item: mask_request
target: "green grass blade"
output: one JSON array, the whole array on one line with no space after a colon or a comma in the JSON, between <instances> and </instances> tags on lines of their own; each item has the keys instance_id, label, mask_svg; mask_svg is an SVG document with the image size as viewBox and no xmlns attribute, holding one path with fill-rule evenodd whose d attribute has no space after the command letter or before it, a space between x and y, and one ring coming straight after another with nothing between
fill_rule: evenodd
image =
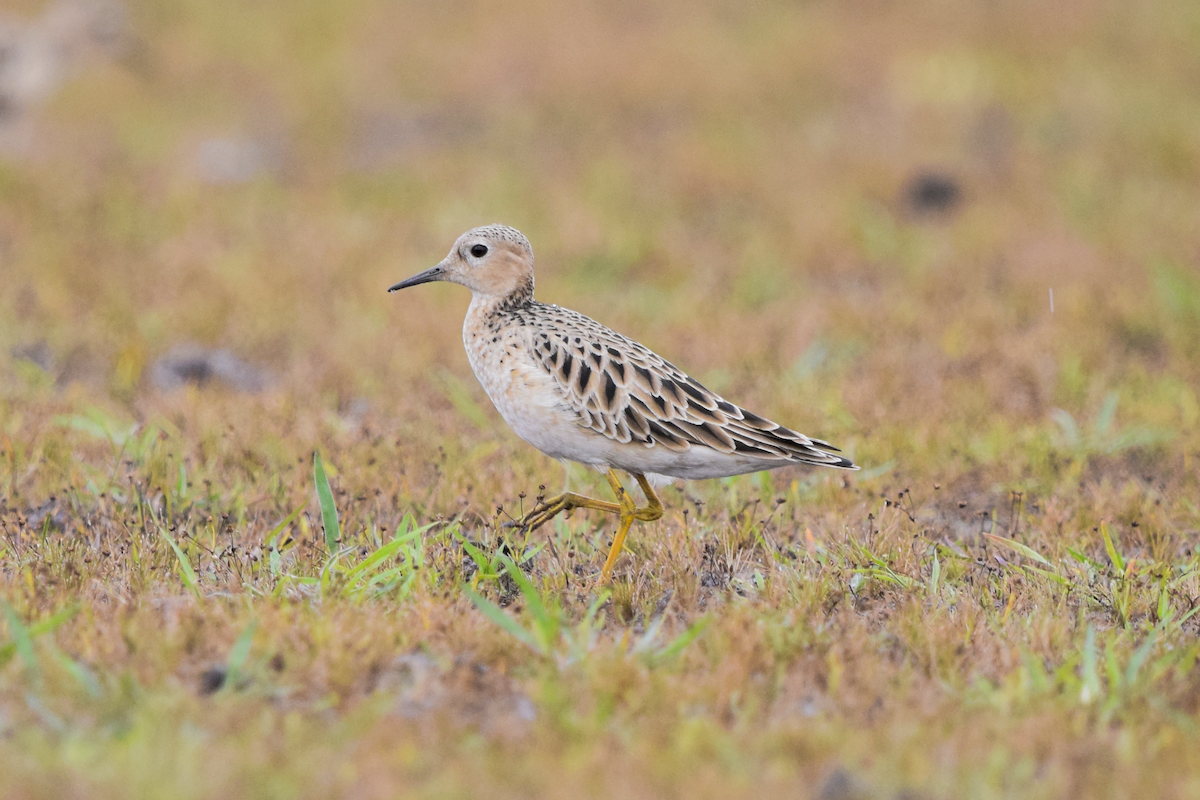
<instances>
[{"instance_id":1,"label":"green grass blade","mask_svg":"<svg viewBox=\"0 0 1200 800\"><path fill-rule=\"evenodd\" d=\"M352 547L348 547L330 555L326 560L322 567L319 578L320 593L323 595L327 594L333 575L337 570L337 565L340 560L355 549Z\"/></svg>"},{"instance_id":2,"label":"green grass blade","mask_svg":"<svg viewBox=\"0 0 1200 800\"><path fill-rule=\"evenodd\" d=\"M1102 570L1104 565L1091 559L1079 551L1069 546L1065 546L1065 549L1070 556L1080 563L1098 570Z\"/></svg>"},{"instance_id":3,"label":"green grass blade","mask_svg":"<svg viewBox=\"0 0 1200 800\"><path fill-rule=\"evenodd\" d=\"M1135 651L1126 667L1123 680L1123 684L1127 691L1133 688L1140 672L1157 640L1156 632L1152 630L1144 642Z\"/></svg>"},{"instance_id":4,"label":"green grass blade","mask_svg":"<svg viewBox=\"0 0 1200 800\"><path fill-rule=\"evenodd\" d=\"M79 610L79 605L72 605L61 609L49 618L40 621L29 626L29 634L34 638L53 631L67 621L74 617Z\"/></svg>"},{"instance_id":5,"label":"green grass blade","mask_svg":"<svg viewBox=\"0 0 1200 800\"><path fill-rule=\"evenodd\" d=\"M18 614L6 600L0 597L0 607L3 611L8 624L9 634L12 639L10 645L36 679L40 676L40 666L33 645L33 637L30 630L21 620ZM7 660L3 659L0 663Z\"/></svg>"},{"instance_id":6,"label":"green grass blade","mask_svg":"<svg viewBox=\"0 0 1200 800\"><path fill-rule=\"evenodd\" d=\"M226 676L223 688L228 691L236 688L237 684L241 683L253 640L259 624L258 619L252 619L243 631L238 637L230 651L226 665Z\"/></svg>"},{"instance_id":7,"label":"green grass blade","mask_svg":"<svg viewBox=\"0 0 1200 800\"><path fill-rule=\"evenodd\" d=\"M395 539L378 548L359 563L349 569L344 576L347 583L351 583L366 575L371 573L402 548L406 541L402 539Z\"/></svg>"},{"instance_id":8,"label":"green grass blade","mask_svg":"<svg viewBox=\"0 0 1200 800\"><path fill-rule=\"evenodd\" d=\"M532 650L540 655L548 655L538 637L524 628L498 606L468 587L464 586L463 590L466 595L487 618L499 627L513 636Z\"/></svg>"},{"instance_id":9,"label":"green grass blade","mask_svg":"<svg viewBox=\"0 0 1200 800\"><path fill-rule=\"evenodd\" d=\"M1116 548L1108 527L1107 523L1100 523L1100 532L1104 542L1105 548L1111 562L1118 572L1123 575L1126 569L1126 565L1124 560Z\"/></svg>"},{"instance_id":10,"label":"green grass blade","mask_svg":"<svg viewBox=\"0 0 1200 800\"><path fill-rule=\"evenodd\" d=\"M1042 564L1048 567L1053 567L1050 561L1036 551L1026 545L1004 537L989 533L983 534L993 541L1015 552L1024 557Z\"/></svg>"},{"instance_id":11,"label":"green grass blade","mask_svg":"<svg viewBox=\"0 0 1200 800\"><path fill-rule=\"evenodd\" d=\"M607 588L603 588L597 594L595 598L589 606L584 616L583 624L589 628L594 625L600 609L603 605L611 596L611 590Z\"/></svg>"},{"instance_id":12,"label":"green grass blade","mask_svg":"<svg viewBox=\"0 0 1200 800\"><path fill-rule=\"evenodd\" d=\"M1114 694L1123 687L1123 674L1117 661L1114 643L1114 639L1110 637L1105 644L1105 669L1107 676L1110 689L1110 695Z\"/></svg>"},{"instance_id":13,"label":"green grass blade","mask_svg":"<svg viewBox=\"0 0 1200 800\"><path fill-rule=\"evenodd\" d=\"M32 650L22 650L23 642L22 636L27 636L31 648L33 640L40 636L53 631L70 619L80 610L78 604L65 607L49 617L26 627L8 603L0 597L0 604L2 604L9 623L12 641L0 647L0 666L4 665L16 654L20 653L23 660L27 660ZM15 617L17 624L12 623Z\"/></svg>"},{"instance_id":14,"label":"green grass blade","mask_svg":"<svg viewBox=\"0 0 1200 800\"><path fill-rule=\"evenodd\" d=\"M653 647L657 640L666 616L661 614L652 619L650 623L646 626L645 631L635 644L629 650L630 655L648 656L654 652Z\"/></svg>"},{"instance_id":15,"label":"green grass blade","mask_svg":"<svg viewBox=\"0 0 1200 800\"><path fill-rule=\"evenodd\" d=\"M1022 669L1031 689L1031 694L1043 694L1051 690L1050 680L1042 660L1029 651L1022 653Z\"/></svg>"},{"instance_id":16,"label":"green grass blade","mask_svg":"<svg viewBox=\"0 0 1200 800\"><path fill-rule=\"evenodd\" d=\"M1187 621L1200 612L1200 604L1184 614L1176 624L1176 627L1180 627Z\"/></svg>"},{"instance_id":17,"label":"green grass blade","mask_svg":"<svg viewBox=\"0 0 1200 800\"><path fill-rule=\"evenodd\" d=\"M378 587L381 583L385 583L394 579L402 575L407 570L406 566L402 565L384 571L377 574L370 578L366 584L366 588L373 588Z\"/></svg>"},{"instance_id":18,"label":"green grass blade","mask_svg":"<svg viewBox=\"0 0 1200 800\"><path fill-rule=\"evenodd\" d=\"M701 637L711 621L711 617L705 616L694 623L662 649L650 656L648 662L650 666L659 666L678 657L684 649Z\"/></svg>"},{"instance_id":19,"label":"green grass blade","mask_svg":"<svg viewBox=\"0 0 1200 800\"><path fill-rule=\"evenodd\" d=\"M552 650L558 635L560 624L559 615L551 611L537 589L514 561L506 554L500 552L499 557L507 573L517 584L525 600L527 609L533 616L535 627L539 634L546 652Z\"/></svg>"},{"instance_id":20,"label":"green grass blade","mask_svg":"<svg viewBox=\"0 0 1200 800\"><path fill-rule=\"evenodd\" d=\"M1050 416L1059 426L1068 447L1075 448L1079 447L1082 443L1082 437L1077 423L1072 415L1064 410L1056 408L1050 412Z\"/></svg>"},{"instance_id":21,"label":"green grass blade","mask_svg":"<svg viewBox=\"0 0 1200 800\"><path fill-rule=\"evenodd\" d=\"M414 529L400 535L378 549L348 571L345 578L348 583L352 583L375 569L410 542L432 527L434 523Z\"/></svg>"},{"instance_id":22,"label":"green grass blade","mask_svg":"<svg viewBox=\"0 0 1200 800\"><path fill-rule=\"evenodd\" d=\"M906 576L900 575L889 568L865 568L862 573L903 588L909 588L913 582L912 579Z\"/></svg>"},{"instance_id":23,"label":"green grass blade","mask_svg":"<svg viewBox=\"0 0 1200 800\"><path fill-rule=\"evenodd\" d=\"M1064 577L1053 572L1026 564L1021 566L1022 570L1028 573L1037 574L1047 578L1061 585L1067 586L1071 586L1071 581Z\"/></svg>"},{"instance_id":24,"label":"green grass blade","mask_svg":"<svg viewBox=\"0 0 1200 800\"><path fill-rule=\"evenodd\" d=\"M464 536L460 533L456 532L454 535L460 542L463 548L473 560L477 568L476 578L472 583L477 583L479 579L488 578L490 579L498 577L498 573L493 569L490 561L486 554L478 547L472 543Z\"/></svg>"},{"instance_id":25,"label":"green grass blade","mask_svg":"<svg viewBox=\"0 0 1200 800\"><path fill-rule=\"evenodd\" d=\"M1174 610L1170 603L1170 598L1167 590L1165 576L1159 580L1159 595L1156 610L1156 617L1160 624L1168 623L1174 614Z\"/></svg>"},{"instance_id":26,"label":"green grass blade","mask_svg":"<svg viewBox=\"0 0 1200 800\"><path fill-rule=\"evenodd\" d=\"M859 547L860 552L869 560L881 569L888 570L889 566L886 560L877 555L865 546L861 545Z\"/></svg>"},{"instance_id":27,"label":"green grass blade","mask_svg":"<svg viewBox=\"0 0 1200 800\"><path fill-rule=\"evenodd\" d=\"M93 672L84 665L74 660L68 655L55 647L52 652L60 665L91 698L100 698L103 694L103 688Z\"/></svg>"},{"instance_id":28,"label":"green grass blade","mask_svg":"<svg viewBox=\"0 0 1200 800\"><path fill-rule=\"evenodd\" d=\"M178 571L185 586L199 602L204 599L201 590L200 592L198 577L186 554L165 529L159 524L158 529L162 537L169 543L175 554L179 565Z\"/></svg>"},{"instance_id":29,"label":"green grass blade","mask_svg":"<svg viewBox=\"0 0 1200 800\"><path fill-rule=\"evenodd\" d=\"M326 547L330 553L334 552L341 537L340 525L337 511L332 492L320 454L314 450L314 477L319 505L321 510Z\"/></svg>"},{"instance_id":30,"label":"green grass blade","mask_svg":"<svg viewBox=\"0 0 1200 800\"><path fill-rule=\"evenodd\" d=\"M536 619L540 620L548 616L549 612L540 594L526 575L506 553L499 553L499 558L507 573L517 584L526 600L527 606Z\"/></svg>"},{"instance_id":31,"label":"green grass blade","mask_svg":"<svg viewBox=\"0 0 1200 800\"><path fill-rule=\"evenodd\" d=\"M264 548L271 548L276 540L285 529L295 521L304 508L302 504L294 510L273 528L264 541Z\"/></svg>"}]
</instances>

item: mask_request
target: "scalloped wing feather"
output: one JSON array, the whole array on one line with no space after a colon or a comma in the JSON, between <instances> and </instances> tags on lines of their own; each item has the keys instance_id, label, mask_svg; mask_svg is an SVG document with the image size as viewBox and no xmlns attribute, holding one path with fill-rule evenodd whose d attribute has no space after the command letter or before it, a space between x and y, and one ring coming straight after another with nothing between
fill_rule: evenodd
<instances>
[{"instance_id":1,"label":"scalloped wing feather","mask_svg":"<svg viewBox=\"0 0 1200 800\"><path fill-rule=\"evenodd\" d=\"M579 313L553 306L542 306L544 323L534 324L532 350L537 360L557 384L569 406L576 410L578 424L620 443L635 443L680 452L703 446L721 453L759 457L766 461L783 461L855 469L852 461L836 454L839 449L823 441L807 437L726 401L647 348Z\"/></svg>"}]
</instances>

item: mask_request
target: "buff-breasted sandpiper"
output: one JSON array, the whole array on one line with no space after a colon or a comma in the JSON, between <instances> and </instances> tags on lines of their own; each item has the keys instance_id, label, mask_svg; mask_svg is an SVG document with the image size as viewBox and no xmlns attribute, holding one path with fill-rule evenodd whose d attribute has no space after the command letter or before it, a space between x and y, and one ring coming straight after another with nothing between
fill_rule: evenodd
<instances>
[{"instance_id":1,"label":"buff-breasted sandpiper","mask_svg":"<svg viewBox=\"0 0 1200 800\"><path fill-rule=\"evenodd\" d=\"M664 509L653 487L679 479L717 478L800 464L858 469L831 444L805 436L728 402L649 349L575 311L534 301L533 249L525 236L511 227L492 225L470 230L458 238L448 256L437 265L389 288L390 292L433 281L449 281L468 287L473 295L463 326L464 345L473 371L502 417L520 437L554 459L576 461L604 471L618 502L609 502L568 492L543 501L520 521L529 531L570 509L585 508L617 514L620 522L601 575L608 581L632 522L660 519ZM617 469L630 473L645 494L646 505L638 507L615 473Z\"/></svg>"}]
</instances>

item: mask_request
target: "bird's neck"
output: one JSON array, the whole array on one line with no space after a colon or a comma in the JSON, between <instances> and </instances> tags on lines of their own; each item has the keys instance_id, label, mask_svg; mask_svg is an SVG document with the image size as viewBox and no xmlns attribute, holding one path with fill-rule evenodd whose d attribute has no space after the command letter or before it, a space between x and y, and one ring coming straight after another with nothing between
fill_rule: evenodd
<instances>
[{"instance_id":1,"label":"bird's neck","mask_svg":"<svg viewBox=\"0 0 1200 800\"><path fill-rule=\"evenodd\" d=\"M469 313L478 317L488 317L512 312L530 305L533 301L534 280L531 273L521 284L507 294L486 294L478 292L473 293Z\"/></svg>"},{"instance_id":2,"label":"bird's neck","mask_svg":"<svg viewBox=\"0 0 1200 800\"><path fill-rule=\"evenodd\" d=\"M532 316L527 312L534 304L531 287L529 291L499 295L474 293L463 324L463 341L473 369L478 377L490 358L488 354L505 348L508 335L512 333L514 328L524 326Z\"/></svg>"}]
</instances>

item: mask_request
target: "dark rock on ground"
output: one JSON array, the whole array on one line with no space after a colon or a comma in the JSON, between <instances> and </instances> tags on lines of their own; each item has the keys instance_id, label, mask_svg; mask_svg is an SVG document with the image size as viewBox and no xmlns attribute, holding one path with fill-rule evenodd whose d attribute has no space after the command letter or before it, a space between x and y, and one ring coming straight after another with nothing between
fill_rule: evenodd
<instances>
[{"instance_id":1,"label":"dark rock on ground","mask_svg":"<svg viewBox=\"0 0 1200 800\"><path fill-rule=\"evenodd\" d=\"M934 171L927 171L916 174L907 184L904 192L906 204L911 211L923 215L939 215L951 212L958 206L962 199L962 189L958 180L948 174Z\"/></svg>"},{"instance_id":2,"label":"dark rock on ground","mask_svg":"<svg viewBox=\"0 0 1200 800\"><path fill-rule=\"evenodd\" d=\"M161 391L175 390L186 384L203 385L217 381L234 390L245 392L258 392L267 388L271 381L268 374L225 349L209 349L194 345L184 345L174 348L157 360L151 368L150 377L153 385Z\"/></svg>"}]
</instances>

